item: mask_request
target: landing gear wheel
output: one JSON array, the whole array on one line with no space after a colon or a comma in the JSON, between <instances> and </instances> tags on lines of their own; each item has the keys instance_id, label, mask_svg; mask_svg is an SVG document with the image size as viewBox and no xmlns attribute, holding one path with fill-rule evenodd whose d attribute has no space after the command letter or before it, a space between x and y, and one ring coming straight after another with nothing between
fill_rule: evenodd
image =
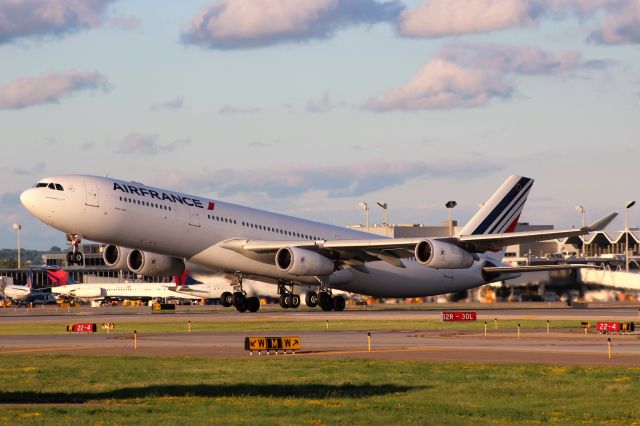
<instances>
[{"instance_id":1,"label":"landing gear wheel","mask_svg":"<svg viewBox=\"0 0 640 426\"><path fill-rule=\"evenodd\" d=\"M237 309L240 305L245 304L246 306L246 298L242 292L234 292L232 298L232 302L233 304Z\"/></svg>"},{"instance_id":2,"label":"landing gear wheel","mask_svg":"<svg viewBox=\"0 0 640 426\"><path fill-rule=\"evenodd\" d=\"M73 252L67 252L66 255L66 260L68 265L72 265L74 262L73 256Z\"/></svg>"},{"instance_id":3,"label":"landing gear wheel","mask_svg":"<svg viewBox=\"0 0 640 426\"><path fill-rule=\"evenodd\" d=\"M223 292L220 297L220 304L224 307L231 307L233 304L233 297L232 293L228 292Z\"/></svg>"},{"instance_id":4,"label":"landing gear wheel","mask_svg":"<svg viewBox=\"0 0 640 426\"><path fill-rule=\"evenodd\" d=\"M247 305L249 312L256 312L259 310L260 306L260 302L258 298L256 297L249 297L247 300Z\"/></svg>"},{"instance_id":5,"label":"landing gear wheel","mask_svg":"<svg viewBox=\"0 0 640 426\"><path fill-rule=\"evenodd\" d=\"M292 308L298 308L300 305L300 296L296 294L291 294L287 296L287 304Z\"/></svg>"},{"instance_id":6,"label":"landing gear wheel","mask_svg":"<svg viewBox=\"0 0 640 426\"><path fill-rule=\"evenodd\" d=\"M327 293L325 292L321 292L319 296L319 304L323 311L331 311L333 308L333 300L331 296Z\"/></svg>"},{"instance_id":7,"label":"landing gear wheel","mask_svg":"<svg viewBox=\"0 0 640 426\"><path fill-rule=\"evenodd\" d=\"M80 265L83 263L83 255L81 252L77 252L72 254L72 258L75 264Z\"/></svg>"},{"instance_id":8,"label":"landing gear wheel","mask_svg":"<svg viewBox=\"0 0 640 426\"><path fill-rule=\"evenodd\" d=\"M287 295L284 294L280 296L279 301L280 306L285 309L288 308L289 308L289 306L287 302Z\"/></svg>"},{"instance_id":9,"label":"landing gear wheel","mask_svg":"<svg viewBox=\"0 0 640 426\"><path fill-rule=\"evenodd\" d=\"M333 299L333 307L335 311L342 311L345 309L345 305L346 305L344 297L340 296L335 296Z\"/></svg>"},{"instance_id":10,"label":"landing gear wheel","mask_svg":"<svg viewBox=\"0 0 640 426\"><path fill-rule=\"evenodd\" d=\"M248 299L243 295L241 300L239 300L240 303L236 305L235 306L238 312L246 312L248 308Z\"/></svg>"},{"instance_id":11,"label":"landing gear wheel","mask_svg":"<svg viewBox=\"0 0 640 426\"><path fill-rule=\"evenodd\" d=\"M314 292L307 292L305 296L305 302L307 306L313 308L317 306L318 304L318 295Z\"/></svg>"}]
</instances>

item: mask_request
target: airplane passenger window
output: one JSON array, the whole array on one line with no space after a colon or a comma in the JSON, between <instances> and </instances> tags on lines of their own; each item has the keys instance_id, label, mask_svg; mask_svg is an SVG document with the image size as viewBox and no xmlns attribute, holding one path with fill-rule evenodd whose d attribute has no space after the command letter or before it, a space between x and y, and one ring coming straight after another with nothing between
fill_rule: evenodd
<instances>
[{"instance_id":1,"label":"airplane passenger window","mask_svg":"<svg viewBox=\"0 0 640 426\"><path fill-rule=\"evenodd\" d=\"M63 191L65 190L63 189L62 185L56 183L56 185L55 183L56 190Z\"/></svg>"}]
</instances>

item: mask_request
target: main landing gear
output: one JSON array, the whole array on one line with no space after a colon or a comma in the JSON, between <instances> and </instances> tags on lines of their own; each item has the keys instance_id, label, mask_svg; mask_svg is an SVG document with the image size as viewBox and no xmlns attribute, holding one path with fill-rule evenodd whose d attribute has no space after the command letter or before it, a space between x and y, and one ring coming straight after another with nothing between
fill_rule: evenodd
<instances>
[{"instance_id":1,"label":"main landing gear","mask_svg":"<svg viewBox=\"0 0 640 426\"><path fill-rule=\"evenodd\" d=\"M258 298L254 296L250 297L246 297L246 293L242 286L242 276L237 274L236 279L237 284L234 287L234 292L223 292L220 297L220 302L222 306L227 307L233 306L240 312L257 312L260 307L260 302Z\"/></svg>"},{"instance_id":2,"label":"main landing gear","mask_svg":"<svg viewBox=\"0 0 640 426\"><path fill-rule=\"evenodd\" d=\"M333 297L331 293L331 289L327 287L324 282L320 281L319 293L313 292L308 292L305 297L305 301L308 307L315 307L319 305L322 310L327 312L332 310L339 311L343 311L346 305L344 297L340 296L340 295Z\"/></svg>"},{"instance_id":3,"label":"main landing gear","mask_svg":"<svg viewBox=\"0 0 640 426\"><path fill-rule=\"evenodd\" d=\"M330 291L320 291L318 298L318 304L322 310L327 312L332 310L339 311L344 311L346 304L344 297L339 295L332 297Z\"/></svg>"},{"instance_id":4,"label":"main landing gear","mask_svg":"<svg viewBox=\"0 0 640 426\"><path fill-rule=\"evenodd\" d=\"M78 247L81 242L82 236L78 234L71 234L66 234L67 239L71 245L72 249L66 253L66 260L68 265L75 265L73 264L79 265L83 264L83 254L80 252Z\"/></svg>"},{"instance_id":5,"label":"main landing gear","mask_svg":"<svg viewBox=\"0 0 640 426\"><path fill-rule=\"evenodd\" d=\"M305 299L305 303L308 307L313 308L319 305L323 311L343 311L346 305L344 297L339 295L334 297L330 294L332 290L321 284L319 293L311 291L306 293ZM293 293L294 286L293 283L281 281L278 285L278 293L281 295L279 300L281 308L298 308L300 304L300 296Z\"/></svg>"},{"instance_id":6,"label":"main landing gear","mask_svg":"<svg viewBox=\"0 0 640 426\"><path fill-rule=\"evenodd\" d=\"M279 303L282 308L299 308L301 300L299 295L293 293L294 284L282 281L278 283L278 294L280 294Z\"/></svg>"}]
</instances>

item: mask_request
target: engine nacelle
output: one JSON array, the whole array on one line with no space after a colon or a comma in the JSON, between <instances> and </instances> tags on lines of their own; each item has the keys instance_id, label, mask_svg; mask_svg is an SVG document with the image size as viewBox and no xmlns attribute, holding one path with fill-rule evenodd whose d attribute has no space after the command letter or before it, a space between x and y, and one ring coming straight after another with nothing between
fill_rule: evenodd
<instances>
[{"instance_id":1,"label":"engine nacelle","mask_svg":"<svg viewBox=\"0 0 640 426\"><path fill-rule=\"evenodd\" d=\"M129 252L127 259L127 265L130 271L139 275L154 276L181 275L185 268L184 262L180 259L173 257L134 249Z\"/></svg>"},{"instance_id":2,"label":"engine nacelle","mask_svg":"<svg viewBox=\"0 0 640 426\"><path fill-rule=\"evenodd\" d=\"M312 251L296 247L286 247L278 250L275 257L275 262L278 269L289 274L299 276L326 276L332 274L334 270L334 262L326 257L322 255Z\"/></svg>"},{"instance_id":3,"label":"engine nacelle","mask_svg":"<svg viewBox=\"0 0 640 426\"><path fill-rule=\"evenodd\" d=\"M131 249L114 245L110 244L105 246L103 250L103 259L107 267L112 269L123 270L128 270L127 261L128 254L130 253Z\"/></svg>"},{"instance_id":4,"label":"engine nacelle","mask_svg":"<svg viewBox=\"0 0 640 426\"><path fill-rule=\"evenodd\" d=\"M105 296L106 291L105 293L104 289L98 287L94 287L84 288L80 287L73 291L73 296L80 298L97 298Z\"/></svg>"},{"instance_id":5,"label":"engine nacelle","mask_svg":"<svg viewBox=\"0 0 640 426\"><path fill-rule=\"evenodd\" d=\"M474 259L473 255L465 250L455 245L436 240L423 240L416 245L415 250L415 255L416 259L420 264L437 269L466 269L472 266Z\"/></svg>"}]
</instances>

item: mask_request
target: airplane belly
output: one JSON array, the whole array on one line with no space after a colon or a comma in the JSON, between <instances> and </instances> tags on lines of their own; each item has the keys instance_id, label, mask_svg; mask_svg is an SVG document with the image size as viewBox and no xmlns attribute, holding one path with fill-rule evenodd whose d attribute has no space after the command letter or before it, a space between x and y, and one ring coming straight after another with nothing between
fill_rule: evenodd
<instances>
[{"instance_id":1,"label":"airplane belly","mask_svg":"<svg viewBox=\"0 0 640 426\"><path fill-rule=\"evenodd\" d=\"M317 280L313 277L301 276L294 276L283 272L278 269L273 262L266 263L267 259L265 255L265 262L257 260L251 259L239 253L215 245L203 251L188 259L191 262L216 270L221 270L227 272L240 272L246 274L300 282L308 284L319 284Z\"/></svg>"},{"instance_id":2,"label":"airplane belly","mask_svg":"<svg viewBox=\"0 0 640 426\"><path fill-rule=\"evenodd\" d=\"M398 298L421 297L449 293L467 289L480 285L484 283L479 274L479 266L475 265L466 270L449 270L429 268L412 261L404 260L405 268L399 268L384 262L375 262L367 263L368 274L353 270L353 280L345 284L338 284L331 286L340 290L377 297Z\"/></svg>"}]
</instances>

